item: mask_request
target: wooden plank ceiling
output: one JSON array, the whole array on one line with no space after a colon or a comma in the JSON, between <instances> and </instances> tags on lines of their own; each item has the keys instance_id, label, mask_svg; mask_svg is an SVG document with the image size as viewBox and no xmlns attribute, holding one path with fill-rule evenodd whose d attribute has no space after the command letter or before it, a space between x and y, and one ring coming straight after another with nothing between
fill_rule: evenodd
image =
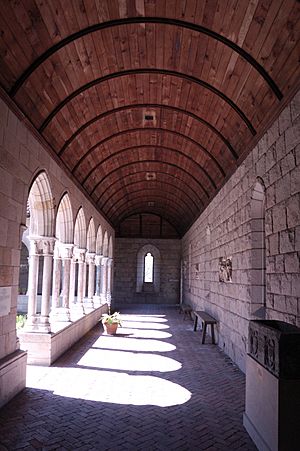
<instances>
[{"instance_id":1,"label":"wooden plank ceiling","mask_svg":"<svg viewBox=\"0 0 300 451\"><path fill-rule=\"evenodd\" d=\"M251 149L299 87L299 32L300 5L296 0L45 0L2 0L0 11L0 82L3 89L18 106L103 213L118 230L130 230L132 236L140 234L142 224L154 224L157 216L160 233L182 236ZM123 227L125 222L131 218L131 226Z\"/></svg>"}]
</instances>

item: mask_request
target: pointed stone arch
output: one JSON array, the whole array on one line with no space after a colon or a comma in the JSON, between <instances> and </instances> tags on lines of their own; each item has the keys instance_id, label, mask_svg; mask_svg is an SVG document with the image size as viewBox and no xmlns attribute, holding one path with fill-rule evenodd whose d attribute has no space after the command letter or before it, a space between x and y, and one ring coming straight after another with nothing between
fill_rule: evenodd
<instances>
[{"instance_id":1,"label":"pointed stone arch","mask_svg":"<svg viewBox=\"0 0 300 451\"><path fill-rule=\"evenodd\" d=\"M65 193L62 197L59 204L56 217L55 232L56 237L61 243L65 243L69 244L73 243L74 230L73 215L71 203L68 193Z\"/></svg>"},{"instance_id":2,"label":"pointed stone arch","mask_svg":"<svg viewBox=\"0 0 300 451\"><path fill-rule=\"evenodd\" d=\"M105 231L103 241L103 256L107 257L108 255L108 235L107 231Z\"/></svg>"},{"instance_id":3,"label":"pointed stone arch","mask_svg":"<svg viewBox=\"0 0 300 451\"><path fill-rule=\"evenodd\" d=\"M109 237L108 250L108 256L109 258L113 258L113 243L112 236Z\"/></svg>"},{"instance_id":4,"label":"pointed stone arch","mask_svg":"<svg viewBox=\"0 0 300 451\"><path fill-rule=\"evenodd\" d=\"M87 235L86 222L84 212L82 207L80 207L77 214L75 222L74 235L74 243L77 247L82 249L86 248L86 241Z\"/></svg>"},{"instance_id":5,"label":"pointed stone arch","mask_svg":"<svg viewBox=\"0 0 300 451\"><path fill-rule=\"evenodd\" d=\"M90 252L94 253L96 250L96 234L94 221L93 216L90 220L87 233L87 251Z\"/></svg>"},{"instance_id":6,"label":"pointed stone arch","mask_svg":"<svg viewBox=\"0 0 300 451\"><path fill-rule=\"evenodd\" d=\"M41 171L35 178L30 188L28 198L28 204L30 217L29 232L30 236L43 236L52 237L54 234L54 201L48 177L45 171Z\"/></svg>"},{"instance_id":7,"label":"pointed stone arch","mask_svg":"<svg viewBox=\"0 0 300 451\"><path fill-rule=\"evenodd\" d=\"M97 231L96 242L96 253L97 255L101 255L102 254L103 238L102 226L100 224Z\"/></svg>"}]
</instances>

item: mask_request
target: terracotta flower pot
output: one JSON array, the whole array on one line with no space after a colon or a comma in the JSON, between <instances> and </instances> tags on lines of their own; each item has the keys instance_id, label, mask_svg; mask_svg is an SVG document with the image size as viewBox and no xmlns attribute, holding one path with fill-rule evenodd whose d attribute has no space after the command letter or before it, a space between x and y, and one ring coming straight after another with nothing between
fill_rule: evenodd
<instances>
[{"instance_id":1,"label":"terracotta flower pot","mask_svg":"<svg viewBox=\"0 0 300 451\"><path fill-rule=\"evenodd\" d=\"M115 335L118 327L118 324L116 323L111 324L105 323L104 324L104 329L105 329L107 334L111 335Z\"/></svg>"}]
</instances>

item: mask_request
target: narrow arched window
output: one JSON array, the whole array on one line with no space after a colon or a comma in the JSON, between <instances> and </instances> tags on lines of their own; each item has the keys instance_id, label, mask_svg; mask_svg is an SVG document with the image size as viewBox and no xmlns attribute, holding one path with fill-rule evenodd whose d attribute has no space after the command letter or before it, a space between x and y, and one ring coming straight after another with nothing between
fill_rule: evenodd
<instances>
[{"instance_id":1,"label":"narrow arched window","mask_svg":"<svg viewBox=\"0 0 300 451\"><path fill-rule=\"evenodd\" d=\"M147 283L153 283L153 266L154 268L153 262L154 260L152 255L149 251L145 256L144 263L144 282Z\"/></svg>"}]
</instances>

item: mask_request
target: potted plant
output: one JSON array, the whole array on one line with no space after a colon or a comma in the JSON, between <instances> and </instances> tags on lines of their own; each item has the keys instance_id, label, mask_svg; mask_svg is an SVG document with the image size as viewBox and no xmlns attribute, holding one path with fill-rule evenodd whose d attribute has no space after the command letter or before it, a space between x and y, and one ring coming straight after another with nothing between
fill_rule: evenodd
<instances>
[{"instance_id":1,"label":"potted plant","mask_svg":"<svg viewBox=\"0 0 300 451\"><path fill-rule=\"evenodd\" d=\"M118 326L122 326L120 314L119 312L116 312L112 314L103 314L101 318L102 323L105 330L106 330L107 334L112 335L116 334L116 333Z\"/></svg>"}]
</instances>

